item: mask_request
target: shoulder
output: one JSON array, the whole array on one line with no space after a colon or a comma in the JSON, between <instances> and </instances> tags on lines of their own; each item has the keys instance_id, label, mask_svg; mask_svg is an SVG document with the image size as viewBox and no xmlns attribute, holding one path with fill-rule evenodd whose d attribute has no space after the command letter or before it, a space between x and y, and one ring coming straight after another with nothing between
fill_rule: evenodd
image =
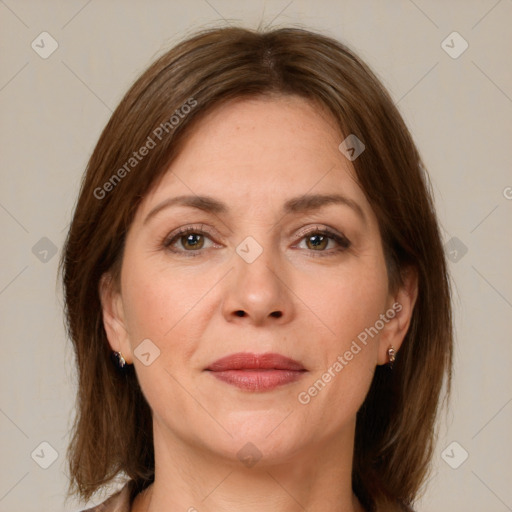
<instances>
[{"instance_id":1,"label":"shoulder","mask_svg":"<svg viewBox=\"0 0 512 512\"><path fill-rule=\"evenodd\" d=\"M133 489L134 485L134 481L130 479L121 489L97 506L81 511L82 512L130 512L134 496Z\"/></svg>"}]
</instances>

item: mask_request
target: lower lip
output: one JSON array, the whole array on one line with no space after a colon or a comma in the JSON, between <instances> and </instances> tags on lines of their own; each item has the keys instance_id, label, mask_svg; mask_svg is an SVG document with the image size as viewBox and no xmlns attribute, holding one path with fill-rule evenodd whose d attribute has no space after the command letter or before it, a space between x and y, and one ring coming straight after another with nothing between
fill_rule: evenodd
<instances>
[{"instance_id":1,"label":"lower lip","mask_svg":"<svg viewBox=\"0 0 512 512\"><path fill-rule=\"evenodd\" d=\"M253 391L264 391L273 389L281 385L293 382L301 378L305 371L283 370L269 369L271 370L236 370L216 371L210 372L218 379L243 389Z\"/></svg>"}]
</instances>

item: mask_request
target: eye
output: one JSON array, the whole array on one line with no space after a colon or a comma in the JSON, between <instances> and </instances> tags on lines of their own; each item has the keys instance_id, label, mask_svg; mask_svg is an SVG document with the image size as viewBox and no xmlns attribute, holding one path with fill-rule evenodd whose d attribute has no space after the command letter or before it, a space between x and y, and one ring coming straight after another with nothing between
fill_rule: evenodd
<instances>
[{"instance_id":1,"label":"eye","mask_svg":"<svg viewBox=\"0 0 512 512\"><path fill-rule=\"evenodd\" d=\"M194 227L184 227L186 228L181 228L175 232L170 234L163 242L163 246L173 252L184 253L182 252L193 253L195 252L199 253L201 249L205 248L205 240L211 240L208 233L202 229L198 229ZM192 256L196 256L196 254L186 254Z\"/></svg>"},{"instance_id":2,"label":"eye","mask_svg":"<svg viewBox=\"0 0 512 512\"><path fill-rule=\"evenodd\" d=\"M331 256L337 253L345 251L351 246L351 242L344 236L328 229L317 226L307 231L302 231L299 236L300 243L306 243L306 248L314 256ZM203 250L216 244L213 243L209 246L205 245L206 241L211 241L210 234L202 228L192 226L180 228L163 239L162 245L171 252L183 254L187 256L199 256ZM329 245L335 245L328 251Z\"/></svg>"},{"instance_id":3,"label":"eye","mask_svg":"<svg viewBox=\"0 0 512 512\"><path fill-rule=\"evenodd\" d=\"M307 247L305 248L313 252L318 252L313 256L327 256L347 250L351 246L351 242L346 237L335 232L327 228L321 228L317 227L306 232L307 233L301 232L301 244L303 240ZM330 241L334 246L333 250L329 251L324 250L329 246Z\"/></svg>"}]
</instances>

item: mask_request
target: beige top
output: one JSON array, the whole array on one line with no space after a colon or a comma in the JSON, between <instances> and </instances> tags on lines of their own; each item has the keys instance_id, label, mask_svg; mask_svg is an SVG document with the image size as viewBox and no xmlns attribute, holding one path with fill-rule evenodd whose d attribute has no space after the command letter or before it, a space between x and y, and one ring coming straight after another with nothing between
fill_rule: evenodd
<instances>
[{"instance_id":1,"label":"beige top","mask_svg":"<svg viewBox=\"0 0 512 512\"><path fill-rule=\"evenodd\" d=\"M137 494L134 489L134 481L131 480L126 483L122 489L102 503L95 507L84 510L81 512L131 512L133 502ZM414 512L412 508L406 505L402 505L403 510L409 512Z\"/></svg>"},{"instance_id":2,"label":"beige top","mask_svg":"<svg viewBox=\"0 0 512 512\"><path fill-rule=\"evenodd\" d=\"M133 487L134 481L130 480L116 493L111 496L104 502L94 507L81 511L84 512L131 512L133 502L137 493L135 492Z\"/></svg>"}]
</instances>

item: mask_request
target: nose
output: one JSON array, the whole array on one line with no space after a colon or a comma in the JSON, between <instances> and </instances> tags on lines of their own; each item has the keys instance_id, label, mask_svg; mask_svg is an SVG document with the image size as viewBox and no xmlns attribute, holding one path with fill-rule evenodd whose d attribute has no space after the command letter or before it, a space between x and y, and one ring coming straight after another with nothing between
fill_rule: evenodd
<instances>
[{"instance_id":1,"label":"nose","mask_svg":"<svg viewBox=\"0 0 512 512\"><path fill-rule=\"evenodd\" d=\"M249 263L236 253L234 260L234 269L230 274L223 305L223 313L228 322L241 322L259 326L267 324L283 324L289 322L294 316L293 294L288 284L284 266L280 264L278 255L270 250L265 249L256 260Z\"/></svg>"}]
</instances>

